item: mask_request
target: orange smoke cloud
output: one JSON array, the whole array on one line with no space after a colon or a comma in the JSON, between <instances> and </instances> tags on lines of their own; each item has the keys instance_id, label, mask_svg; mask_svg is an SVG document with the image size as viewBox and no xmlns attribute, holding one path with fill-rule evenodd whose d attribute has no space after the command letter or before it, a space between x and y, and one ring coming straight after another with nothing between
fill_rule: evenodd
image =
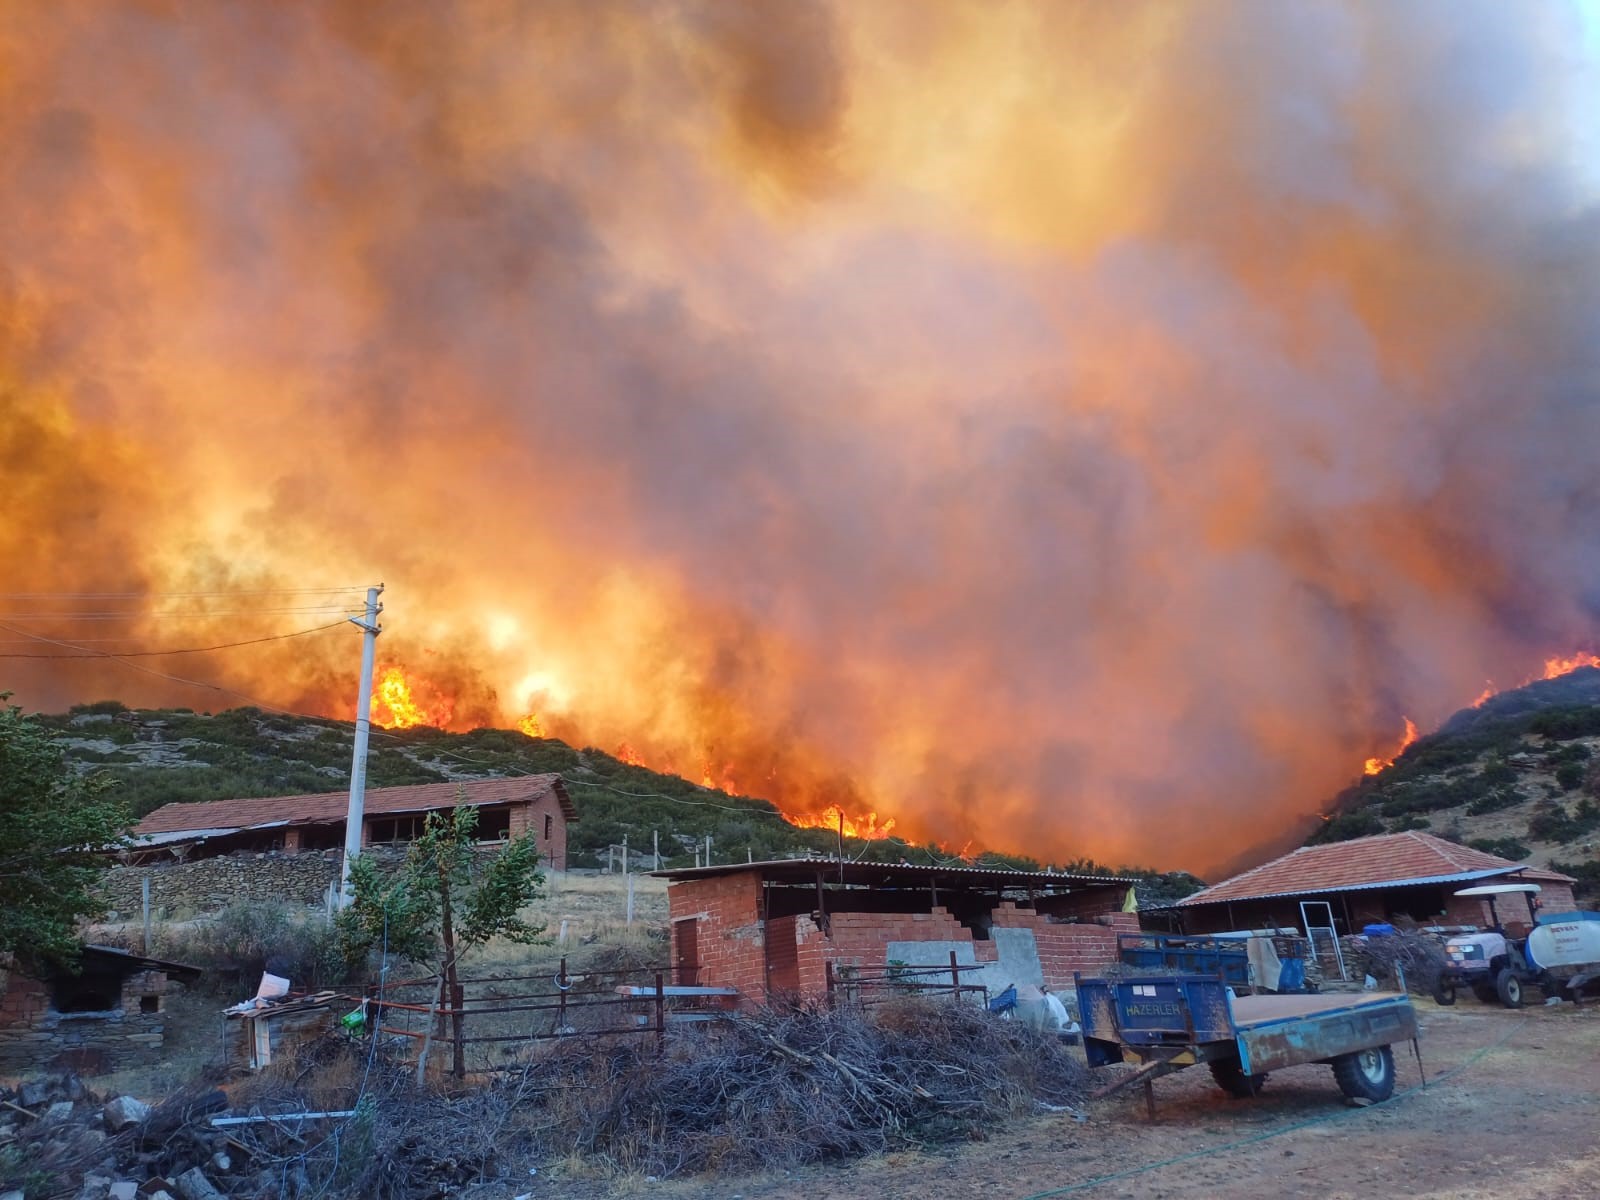
<instances>
[{"instance_id":1,"label":"orange smoke cloud","mask_svg":"<svg viewBox=\"0 0 1600 1200\"><path fill-rule=\"evenodd\" d=\"M1441 6L913 2L648 5L483 0L385 7L348 0L185 6L13 3L0 15L0 458L8 494L0 557L10 591L78 596L69 610L2 602L0 620L38 635L120 649L245 642L339 619L318 613L161 614L170 605L84 597L386 583L382 661L402 667L409 695L380 696L390 722L512 725L532 713L543 731L765 796L801 815L891 813L905 836L1066 858L1141 859L1207 870L1257 838L1290 836L1406 711L1428 725L1493 678L1516 678L1555 649L1591 643L1600 599L1591 392L1597 369L1594 186L1573 146L1575 122L1590 120L1574 18L1557 7ZM40 708L101 696L215 708L252 699L351 717L359 638L345 627L153 664L211 691L95 660L10 660L6 685Z\"/></svg>"}]
</instances>

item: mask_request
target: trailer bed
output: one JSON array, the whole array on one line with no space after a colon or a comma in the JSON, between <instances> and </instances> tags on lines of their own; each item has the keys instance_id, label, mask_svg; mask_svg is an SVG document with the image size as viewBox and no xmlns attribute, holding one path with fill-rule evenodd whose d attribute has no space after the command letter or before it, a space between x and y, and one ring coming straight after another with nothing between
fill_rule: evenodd
<instances>
[{"instance_id":1,"label":"trailer bed","mask_svg":"<svg viewBox=\"0 0 1600 1200\"><path fill-rule=\"evenodd\" d=\"M1382 1004L1405 998L1400 992L1364 992L1352 994L1254 995L1233 998L1232 1007L1234 1023L1240 1029L1273 1022L1373 1004Z\"/></svg>"},{"instance_id":2,"label":"trailer bed","mask_svg":"<svg viewBox=\"0 0 1600 1200\"><path fill-rule=\"evenodd\" d=\"M1292 1066L1313 1063L1339 1064L1380 1050L1386 1059L1393 1045L1417 1039L1417 1024L1408 995L1392 992L1237 996L1220 976L1179 975L1109 979L1077 979L1077 990L1086 1056L1091 1067L1131 1061L1143 1065L1133 1078L1145 1080L1204 1061L1219 1070L1254 1078Z\"/></svg>"}]
</instances>

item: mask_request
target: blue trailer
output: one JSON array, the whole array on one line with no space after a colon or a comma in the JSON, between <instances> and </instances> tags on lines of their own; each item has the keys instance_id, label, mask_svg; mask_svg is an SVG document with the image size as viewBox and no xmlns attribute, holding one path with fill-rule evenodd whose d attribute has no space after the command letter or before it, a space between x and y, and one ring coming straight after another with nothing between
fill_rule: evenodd
<instances>
[{"instance_id":1,"label":"blue trailer","mask_svg":"<svg viewBox=\"0 0 1600 1200\"><path fill-rule=\"evenodd\" d=\"M1270 1072L1313 1062L1330 1065L1339 1089L1353 1101L1377 1102L1392 1095L1395 1079L1394 1044L1410 1041L1416 1049L1417 1023L1408 995L1388 992L1240 996L1217 974L1075 979L1086 1056L1091 1067L1128 1062L1140 1064L1139 1070L1114 1082L1101 1095L1142 1081L1152 1116L1155 1108L1150 1084L1157 1077L1204 1062L1223 1091L1240 1098L1257 1095Z\"/></svg>"}]
</instances>

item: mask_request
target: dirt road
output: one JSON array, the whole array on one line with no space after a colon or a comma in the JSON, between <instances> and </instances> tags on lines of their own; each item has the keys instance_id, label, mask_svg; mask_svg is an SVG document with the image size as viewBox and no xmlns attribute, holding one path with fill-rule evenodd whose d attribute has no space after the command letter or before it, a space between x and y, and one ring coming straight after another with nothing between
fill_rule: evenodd
<instances>
[{"instance_id":1,"label":"dirt road","mask_svg":"<svg viewBox=\"0 0 1600 1200\"><path fill-rule=\"evenodd\" d=\"M1138 1094L1097 1104L1086 1124L1051 1115L998 1131L988 1142L951 1148L947 1154L905 1154L847 1167L806 1170L778 1180L656 1185L653 1194L773 1200L957 1200L1020 1200L1051 1195L1199 1200L1226 1195L1232 1200L1305 1196L1328 1200L1370 1200L1374 1197L1564 1200L1600 1192L1600 1006L1503 1010L1466 1001L1450 1010L1421 1001L1423 1061L1430 1084L1383 1106L1361 1109L1344 1106L1327 1067L1309 1066L1274 1074L1261 1097L1244 1102L1226 1099L1203 1069L1183 1072L1157 1082L1158 1118L1150 1124ZM1397 1093L1418 1087L1418 1068L1408 1052L1400 1062Z\"/></svg>"}]
</instances>

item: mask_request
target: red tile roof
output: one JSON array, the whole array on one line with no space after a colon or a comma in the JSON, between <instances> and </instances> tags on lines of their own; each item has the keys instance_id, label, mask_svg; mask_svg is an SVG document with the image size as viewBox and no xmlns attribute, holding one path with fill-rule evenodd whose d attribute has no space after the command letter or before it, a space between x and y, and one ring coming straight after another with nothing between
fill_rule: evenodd
<instances>
[{"instance_id":1,"label":"red tile roof","mask_svg":"<svg viewBox=\"0 0 1600 1200\"><path fill-rule=\"evenodd\" d=\"M343 821L347 812L348 790L312 794L167 804L145 816L134 829L134 837L191 831L245 828L269 824L312 824ZM452 808L462 804L474 806L531 802L553 792L567 820L576 819L576 810L558 774L539 774L510 778L366 789L364 811L368 816Z\"/></svg>"},{"instance_id":2,"label":"red tile roof","mask_svg":"<svg viewBox=\"0 0 1600 1200\"><path fill-rule=\"evenodd\" d=\"M1462 846L1419 831L1408 831L1302 848L1180 900L1179 906L1335 891L1478 874L1487 875L1517 872L1519 879L1572 882L1570 877L1554 872L1522 866L1504 858Z\"/></svg>"}]
</instances>

